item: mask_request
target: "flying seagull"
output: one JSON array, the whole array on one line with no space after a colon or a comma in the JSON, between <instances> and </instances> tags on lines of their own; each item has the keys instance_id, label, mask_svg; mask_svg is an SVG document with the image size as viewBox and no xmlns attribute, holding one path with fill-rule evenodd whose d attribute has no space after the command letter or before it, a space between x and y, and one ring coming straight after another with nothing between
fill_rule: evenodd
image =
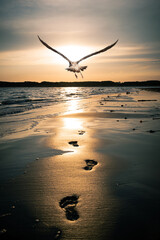
<instances>
[{"instance_id":1,"label":"flying seagull","mask_svg":"<svg viewBox=\"0 0 160 240\"><path fill-rule=\"evenodd\" d=\"M113 47L118 41L118 40L112 44L100 50L90 54L84 57L77 61L74 61L74 62L70 60L64 55L55 49L51 47L46 43L38 36L39 39L42 44L51 50L55 52L61 56L69 62L69 67L65 69L68 71L74 72L76 78L78 78L77 74L75 73L80 73L83 79L83 76L81 72L85 70L88 67L86 66L80 66L79 64L81 61L86 59L94 55L97 55L98 54L106 51Z\"/></svg>"}]
</instances>

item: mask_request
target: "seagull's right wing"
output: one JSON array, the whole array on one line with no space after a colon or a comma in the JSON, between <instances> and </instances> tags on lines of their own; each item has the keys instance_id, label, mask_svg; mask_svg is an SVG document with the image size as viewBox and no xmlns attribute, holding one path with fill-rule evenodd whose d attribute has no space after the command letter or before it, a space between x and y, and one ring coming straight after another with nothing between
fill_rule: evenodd
<instances>
[{"instance_id":1,"label":"seagull's right wing","mask_svg":"<svg viewBox=\"0 0 160 240\"><path fill-rule=\"evenodd\" d=\"M54 49L51 47L46 43L38 36L39 39L42 44L51 50L62 56L64 58L71 64L71 61L64 55L58 51Z\"/></svg>"},{"instance_id":2,"label":"seagull's right wing","mask_svg":"<svg viewBox=\"0 0 160 240\"><path fill-rule=\"evenodd\" d=\"M76 62L78 63L83 60L92 56L106 51L113 47L118 41L118 39L116 42L111 45L108 46L100 50L90 54L82 58L78 61Z\"/></svg>"}]
</instances>

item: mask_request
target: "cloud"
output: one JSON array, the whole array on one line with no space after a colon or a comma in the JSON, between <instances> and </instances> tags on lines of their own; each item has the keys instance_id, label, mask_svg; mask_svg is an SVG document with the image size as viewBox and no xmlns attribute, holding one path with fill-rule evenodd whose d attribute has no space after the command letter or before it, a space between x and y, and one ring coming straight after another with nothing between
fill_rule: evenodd
<instances>
[{"instance_id":1,"label":"cloud","mask_svg":"<svg viewBox=\"0 0 160 240\"><path fill-rule=\"evenodd\" d=\"M32 46L32 40L36 34L43 34L51 39L62 42L67 41L67 42L76 41L78 45L80 41L92 44L98 42L104 45L104 39L110 41L119 38L125 43L131 42L133 43L159 41L159 18L158 1L154 0L147 0L142 2L127 0L112 1L110 0L100 0L97 4L97 0L83 0L79 1L73 0L68 1L64 0L55 1L47 0L32 1L16 0L2 0L0 13L1 19L1 36L2 36L0 48L4 49L13 47L18 49L24 47ZM35 46L34 40L33 45Z\"/></svg>"},{"instance_id":2,"label":"cloud","mask_svg":"<svg viewBox=\"0 0 160 240\"><path fill-rule=\"evenodd\" d=\"M34 1L14 0L7 1L2 0L1 7L1 26L7 30L8 34L13 30L17 33L21 34L34 32L34 34L38 32L44 33L47 35L52 34L54 38L55 33L64 34L64 39L68 33L72 32L71 38L72 36L74 39L74 31L76 36L78 30L86 41L90 38L90 41L93 42L93 37L101 42L104 39L109 39L117 38L117 36L125 42L129 41L134 42L145 41L150 41L159 37L159 13L157 3L159 2L154 0L153 1L149 0L142 2L127 0L112 1L110 0L100 0L97 5L97 0L83 0L79 1L73 0L68 1L64 0L55 1L45 0ZM78 37L80 37L79 33Z\"/></svg>"},{"instance_id":3,"label":"cloud","mask_svg":"<svg viewBox=\"0 0 160 240\"><path fill-rule=\"evenodd\" d=\"M115 1L109 0L60 0L56 1L50 0L1 0L0 17L0 36L1 66L12 66L16 63L19 66L23 66L55 64L52 52L43 49L37 37L37 34L41 36L44 41L57 49L61 46L74 44L84 46L89 46L93 49L99 49L107 45L112 43L119 38L118 44L109 52L87 60L93 67L94 63L103 65L105 74L106 64L114 69L115 63L117 68L124 67L124 71L127 71L123 64L132 64L146 65L153 69L153 62L157 75L158 70L159 52L160 47L158 43L160 39L159 24L160 19L159 14L159 6L160 4L158 0L147 0L143 1L135 0L119 0Z\"/></svg>"}]
</instances>

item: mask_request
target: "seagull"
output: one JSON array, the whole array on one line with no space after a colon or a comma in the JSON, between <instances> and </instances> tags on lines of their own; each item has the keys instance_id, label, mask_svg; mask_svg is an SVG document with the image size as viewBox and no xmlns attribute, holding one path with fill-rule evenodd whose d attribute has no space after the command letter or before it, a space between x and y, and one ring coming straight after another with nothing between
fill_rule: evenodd
<instances>
[{"instance_id":1,"label":"seagull","mask_svg":"<svg viewBox=\"0 0 160 240\"><path fill-rule=\"evenodd\" d=\"M66 70L74 73L76 78L78 78L77 74L75 73L80 73L82 78L83 78L83 76L81 72L85 70L88 67L86 66L80 66L79 64L81 61L86 59L94 55L97 55L98 54L106 51L113 47L118 41L118 40L112 44L98 51L92 53L88 55L87 55L79 60L77 61L72 61L69 59L64 55L55 49L51 47L46 43L38 36L39 39L41 43L49 49L53 51L61 56L69 62L69 66Z\"/></svg>"}]
</instances>

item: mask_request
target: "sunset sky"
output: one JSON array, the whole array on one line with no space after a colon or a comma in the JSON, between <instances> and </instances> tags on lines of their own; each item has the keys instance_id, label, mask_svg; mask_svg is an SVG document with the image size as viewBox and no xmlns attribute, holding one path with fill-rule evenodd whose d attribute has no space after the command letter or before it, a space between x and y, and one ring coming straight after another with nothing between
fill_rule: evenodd
<instances>
[{"instance_id":1,"label":"sunset sky","mask_svg":"<svg viewBox=\"0 0 160 240\"><path fill-rule=\"evenodd\" d=\"M113 43L119 38L118 44L108 51L99 55L89 58L82 62L82 65L88 65L87 69L84 73L84 80L79 76L79 81L102 81L106 80L119 81L160 80L160 66L159 62L160 48L160 34L159 27L160 19L159 14L160 4L158 0L55 0L1 0L0 15L0 81L76 81L74 74L65 70L68 66L68 62L57 54L44 47L37 38L38 35L51 46L60 51L72 60L77 60L82 57Z\"/></svg>"}]
</instances>

